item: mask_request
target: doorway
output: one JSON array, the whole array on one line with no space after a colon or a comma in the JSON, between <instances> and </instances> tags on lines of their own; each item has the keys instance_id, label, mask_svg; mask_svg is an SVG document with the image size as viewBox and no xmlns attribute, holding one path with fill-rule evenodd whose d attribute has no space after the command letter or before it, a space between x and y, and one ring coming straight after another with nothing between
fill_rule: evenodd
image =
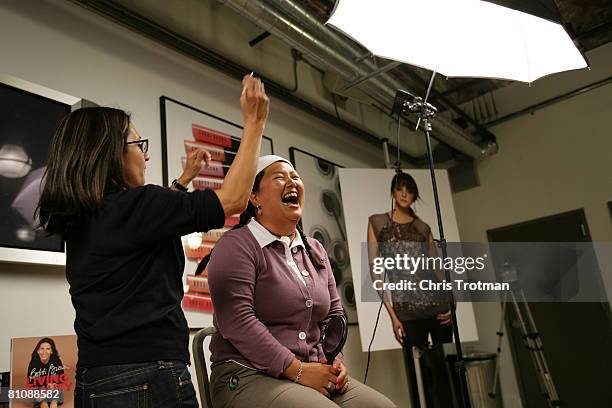
<instances>
[{"instance_id":1,"label":"doorway","mask_svg":"<svg viewBox=\"0 0 612 408\"><path fill-rule=\"evenodd\" d=\"M610 386L609 371L612 366L612 326L609 303L538 303L530 302L529 305L543 344L544 352L562 407L567 408L600 407L607 406L612 400L612 390ZM490 230L487 230L488 242L592 242L584 210L580 209ZM549 406L541 391L535 369L528 351L524 345L516 314L512 307L508 307L505 318L506 330L518 378L518 382L524 407L535 408L545 408Z\"/></svg>"}]
</instances>

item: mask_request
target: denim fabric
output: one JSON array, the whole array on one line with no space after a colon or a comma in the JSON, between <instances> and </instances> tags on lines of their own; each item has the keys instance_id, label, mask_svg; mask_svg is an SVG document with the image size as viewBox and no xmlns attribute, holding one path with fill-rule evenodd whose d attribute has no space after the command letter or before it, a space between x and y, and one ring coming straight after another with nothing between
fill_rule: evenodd
<instances>
[{"instance_id":1,"label":"denim fabric","mask_svg":"<svg viewBox=\"0 0 612 408\"><path fill-rule=\"evenodd\" d=\"M160 361L154 362L115 365L78 369L75 391L75 408L154 408L163 407L198 408L198 404L188 368L184 362L174 361Z\"/></svg>"}]
</instances>

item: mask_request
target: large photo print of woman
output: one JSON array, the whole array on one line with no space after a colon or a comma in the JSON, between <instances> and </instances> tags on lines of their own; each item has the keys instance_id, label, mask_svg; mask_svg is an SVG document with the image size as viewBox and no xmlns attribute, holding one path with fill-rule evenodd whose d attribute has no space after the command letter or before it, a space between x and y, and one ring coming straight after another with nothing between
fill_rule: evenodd
<instances>
[{"instance_id":1,"label":"large photo print of woman","mask_svg":"<svg viewBox=\"0 0 612 408\"><path fill-rule=\"evenodd\" d=\"M436 251L432 241L439 236L432 187L429 170L423 169L404 170L398 177L393 169L340 169L340 179L349 248L356 299L362 350L367 352L373 334L381 299L377 297L365 296L363 290L366 285L374 294L372 272L370 266L372 257L381 254L373 254L369 248L391 248L398 253L415 250ZM376 334L370 348L371 351L397 349L402 348L404 340L421 343L424 339L438 340L442 343L449 342L450 322L448 318L448 304L445 299L423 298L416 303L387 297L386 307L381 312ZM447 242L459 242L460 240L447 170L436 170L436 175L444 230ZM477 341L478 337L472 304L463 302L457 305L457 319L462 341ZM431 279L439 279L438 271L432 273Z\"/></svg>"}]
</instances>

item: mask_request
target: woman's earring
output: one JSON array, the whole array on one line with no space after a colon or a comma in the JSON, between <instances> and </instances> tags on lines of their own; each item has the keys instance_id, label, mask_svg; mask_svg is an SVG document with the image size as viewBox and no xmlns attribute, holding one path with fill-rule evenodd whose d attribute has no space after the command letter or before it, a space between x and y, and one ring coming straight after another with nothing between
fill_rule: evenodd
<instances>
[{"instance_id":1,"label":"woman's earring","mask_svg":"<svg viewBox=\"0 0 612 408\"><path fill-rule=\"evenodd\" d=\"M257 206L256 209L257 215L261 216L262 214L262 208L261 206Z\"/></svg>"}]
</instances>

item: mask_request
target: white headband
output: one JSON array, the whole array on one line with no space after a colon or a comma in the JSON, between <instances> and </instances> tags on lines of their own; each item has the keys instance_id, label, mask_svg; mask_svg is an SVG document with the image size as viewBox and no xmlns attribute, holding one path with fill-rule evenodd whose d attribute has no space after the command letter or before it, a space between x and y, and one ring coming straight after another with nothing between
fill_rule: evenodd
<instances>
[{"instance_id":1,"label":"white headband","mask_svg":"<svg viewBox=\"0 0 612 408\"><path fill-rule=\"evenodd\" d=\"M288 164L293 168L293 167L292 163L288 160L280 156L276 155L267 155L260 157L258 161L256 174L258 174L266 168L272 164L280 161L284 162Z\"/></svg>"}]
</instances>

